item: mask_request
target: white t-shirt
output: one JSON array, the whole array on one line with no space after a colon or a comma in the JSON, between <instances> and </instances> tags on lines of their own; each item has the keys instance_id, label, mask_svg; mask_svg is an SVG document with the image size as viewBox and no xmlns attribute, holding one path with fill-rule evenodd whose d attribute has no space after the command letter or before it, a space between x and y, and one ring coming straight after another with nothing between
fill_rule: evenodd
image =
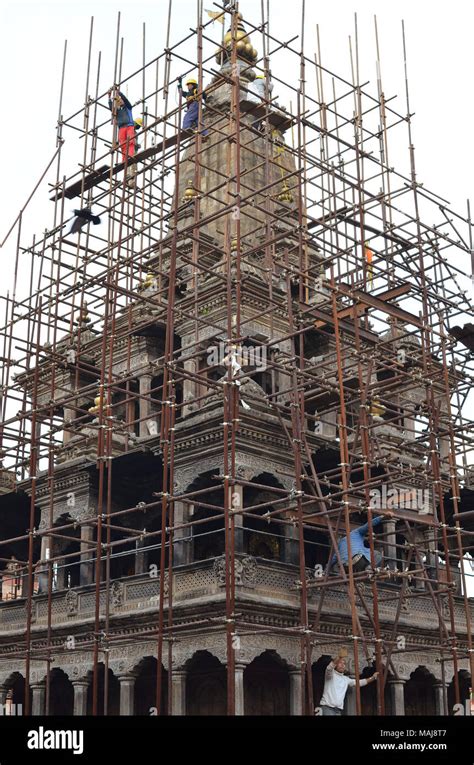
<instances>
[{"instance_id":1,"label":"white t-shirt","mask_svg":"<svg viewBox=\"0 0 474 765\"><path fill-rule=\"evenodd\" d=\"M344 705L344 700L348 687L355 686L356 680L336 671L334 663L331 661L326 669L324 691L319 705L328 706L342 710ZM367 679L363 679L358 682L361 687L367 685Z\"/></svg>"}]
</instances>

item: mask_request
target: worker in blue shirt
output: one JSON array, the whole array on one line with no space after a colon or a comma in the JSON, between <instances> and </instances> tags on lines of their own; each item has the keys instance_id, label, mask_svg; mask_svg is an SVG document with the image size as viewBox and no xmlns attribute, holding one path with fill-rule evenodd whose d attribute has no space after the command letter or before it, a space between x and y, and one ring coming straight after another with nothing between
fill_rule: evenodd
<instances>
[{"instance_id":1,"label":"worker in blue shirt","mask_svg":"<svg viewBox=\"0 0 474 765\"><path fill-rule=\"evenodd\" d=\"M114 99L112 99L112 89L108 91L108 101L109 109L113 112L114 118L118 128L118 139L124 163L128 157L133 157L135 153L135 125L132 113L132 105L123 93L119 91L115 93Z\"/></svg>"},{"instance_id":2,"label":"worker in blue shirt","mask_svg":"<svg viewBox=\"0 0 474 765\"><path fill-rule=\"evenodd\" d=\"M365 545L365 538L369 530L369 524L367 523L355 529L350 533L350 542L353 571L359 572L364 570L371 565L370 548ZM342 564L347 570L348 564L348 545L347 536L342 538L338 545L338 549ZM374 529L385 520L393 519L393 513L389 513L384 516L377 516L372 519L372 529ZM379 567L382 560L382 553L378 550L374 550L375 566ZM338 567L337 557L335 553L331 559L330 565L337 571Z\"/></svg>"},{"instance_id":3,"label":"worker in blue shirt","mask_svg":"<svg viewBox=\"0 0 474 765\"><path fill-rule=\"evenodd\" d=\"M187 91L182 88L182 78L178 76L178 89L184 99L185 97L187 107L183 121L183 130L192 130L197 131L199 119L199 102L201 98L204 104L206 101L206 92L199 93L198 84L196 80L192 78L187 78L186 83ZM205 139L208 135L207 129L200 132Z\"/></svg>"}]
</instances>

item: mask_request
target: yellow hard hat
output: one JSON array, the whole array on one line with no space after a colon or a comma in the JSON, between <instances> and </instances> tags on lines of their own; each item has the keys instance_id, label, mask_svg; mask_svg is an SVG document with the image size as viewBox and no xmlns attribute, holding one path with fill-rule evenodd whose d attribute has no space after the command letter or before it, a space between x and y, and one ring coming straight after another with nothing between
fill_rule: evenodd
<instances>
[{"instance_id":1,"label":"yellow hard hat","mask_svg":"<svg viewBox=\"0 0 474 765\"><path fill-rule=\"evenodd\" d=\"M196 84L197 86L197 80L193 79L194 78L190 78L186 80L186 84Z\"/></svg>"},{"instance_id":2,"label":"yellow hard hat","mask_svg":"<svg viewBox=\"0 0 474 765\"><path fill-rule=\"evenodd\" d=\"M136 125L142 126L143 124L143 120L142 118L138 118L134 121Z\"/></svg>"},{"instance_id":3,"label":"yellow hard hat","mask_svg":"<svg viewBox=\"0 0 474 765\"><path fill-rule=\"evenodd\" d=\"M265 79L265 75L261 74L257 75L256 74L256 79Z\"/></svg>"}]
</instances>

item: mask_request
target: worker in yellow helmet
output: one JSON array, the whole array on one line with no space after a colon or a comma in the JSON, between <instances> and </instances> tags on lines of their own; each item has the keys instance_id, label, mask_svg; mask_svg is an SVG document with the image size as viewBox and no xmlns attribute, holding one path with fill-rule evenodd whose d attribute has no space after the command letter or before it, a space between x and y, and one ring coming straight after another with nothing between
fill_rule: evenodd
<instances>
[{"instance_id":1,"label":"worker in yellow helmet","mask_svg":"<svg viewBox=\"0 0 474 765\"><path fill-rule=\"evenodd\" d=\"M199 100L201 96L204 103L206 102L206 96L205 92L199 93L197 81L193 78L189 77L186 81L187 90L184 90L182 86L182 78L178 76L178 88L183 98L186 98L187 107L182 126L184 130L197 130L199 119ZM203 137L208 135L208 131L204 130L202 133Z\"/></svg>"}]
</instances>

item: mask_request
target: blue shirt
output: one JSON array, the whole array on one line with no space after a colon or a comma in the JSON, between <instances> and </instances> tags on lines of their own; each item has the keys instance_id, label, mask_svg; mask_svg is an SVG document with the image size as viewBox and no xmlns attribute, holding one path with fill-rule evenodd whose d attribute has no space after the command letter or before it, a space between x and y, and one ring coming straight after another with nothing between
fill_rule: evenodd
<instances>
[{"instance_id":1,"label":"blue shirt","mask_svg":"<svg viewBox=\"0 0 474 765\"><path fill-rule=\"evenodd\" d=\"M116 109L116 115L117 125L119 128L124 127L133 126L134 122L132 114L132 105L123 93L119 92L119 95L122 99L124 105ZM109 109L113 112L113 103L111 99L109 99Z\"/></svg>"},{"instance_id":2,"label":"blue shirt","mask_svg":"<svg viewBox=\"0 0 474 765\"><path fill-rule=\"evenodd\" d=\"M364 538L369 529L369 524L367 523L353 530L350 534L351 555L352 557L358 554L362 554L366 559L370 561L370 548L365 546L364 542ZM347 537L345 537L339 542L338 547L339 553L343 564L348 562L348 552ZM376 527L384 520L384 516L378 516L372 519L372 528ZM337 560L336 554L334 554L329 565L333 565Z\"/></svg>"}]
</instances>

